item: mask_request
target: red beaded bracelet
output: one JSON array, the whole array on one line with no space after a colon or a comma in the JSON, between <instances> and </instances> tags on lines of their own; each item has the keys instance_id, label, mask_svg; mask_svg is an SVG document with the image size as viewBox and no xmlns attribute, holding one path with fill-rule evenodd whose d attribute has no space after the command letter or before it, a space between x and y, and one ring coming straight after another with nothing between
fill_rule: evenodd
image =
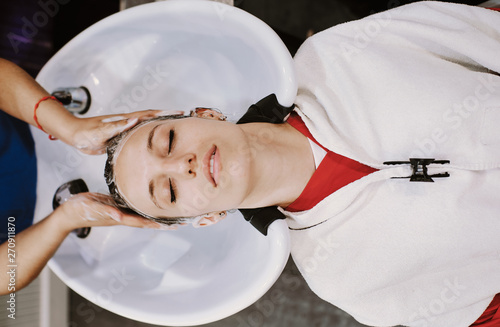
<instances>
[{"instance_id":1,"label":"red beaded bracelet","mask_svg":"<svg viewBox=\"0 0 500 327\"><path fill-rule=\"evenodd\" d=\"M35 122L37 127L41 130L46 133L46 132L43 128L38 121L37 115L36 112L41 102L42 102L49 99L54 100L60 103L55 96L47 96L42 98L36 103L36 104L34 108L34 114L33 118ZM49 135L49 139L52 140L57 140L57 138L56 138L51 135Z\"/></svg>"}]
</instances>

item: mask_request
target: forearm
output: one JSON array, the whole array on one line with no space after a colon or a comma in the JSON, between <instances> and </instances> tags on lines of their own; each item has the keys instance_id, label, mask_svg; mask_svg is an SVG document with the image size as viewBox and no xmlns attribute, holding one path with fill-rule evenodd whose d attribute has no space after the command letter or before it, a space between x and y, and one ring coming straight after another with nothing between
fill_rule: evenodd
<instances>
[{"instance_id":1,"label":"forearm","mask_svg":"<svg viewBox=\"0 0 500 327\"><path fill-rule=\"evenodd\" d=\"M0 245L0 295L8 294L13 291L17 291L28 285L31 281L37 277L48 261L53 255L70 231L61 221L62 216L61 212L55 211L46 218L18 234L13 237L11 242L7 241ZM15 281L15 285L12 283L11 276Z\"/></svg>"},{"instance_id":2,"label":"forearm","mask_svg":"<svg viewBox=\"0 0 500 327\"><path fill-rule=\"evenodd\" d=\"M96 193L80 193L72 197L60 206L46 218L13 237L14 241L7 241L0 245L0 295L8 294L13 290L9 290L10 277L8 273L10 269L9 265L15 265L15 287L16 291L28 285L32 280L36 278L48 261L54 254L60 245L70 232L75 229L85 227L110 226L122 224L134 227L165 229L174 229L136 215L125 213L113 206L114 202L110 196ZM16 245L8 247L12 243Z\"/></svg>"},{"instance_id":3,"label":"forearm","mask_svg":"<svg viewBox=\"0 0 500 327\"><path fill-rule=\"evenodd\" d=\"M17 118L26 122L31 125L36 126L34 118L34 108L36 103L42 98L50 95L47 91L42 88L31 76L15 64L0 58L0 109ZM64 141L69 139L77 119L70 113L59 103L53 100L48 100L40 103L37 112L37 117L40 124L46 132Z\"/></svg>"}]
</instances>

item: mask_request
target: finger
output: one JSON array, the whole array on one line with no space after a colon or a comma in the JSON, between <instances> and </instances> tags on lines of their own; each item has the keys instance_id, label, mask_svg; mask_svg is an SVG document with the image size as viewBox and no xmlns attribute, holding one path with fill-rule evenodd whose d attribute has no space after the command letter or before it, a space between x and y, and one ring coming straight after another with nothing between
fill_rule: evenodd
<instances>
[{"instance_id":1,"label":"finger","mask_svg":"<svg viewBox=\"0 0 500 327\"><path fill-rule=\"evenodd\" d=\"M120 222L120 211L111 205L107 196L95 193L80 193L73 196L65 202L62 206L68 210L70 214L68 214L74 221L76 224L74 228L96 226L104 226L115 225Z\"/></svg>"},{"instance_id":2,"label":"finger","mask_svg":"<svg viewBox=\"0 0 500 327\"><path fill-rule=\"evenodd\" d=\"M184 115L185 113L184 111L174 110L162 110L164 111L160 111L155 114L156 117L165 116L171 116L180 115Z\"/></svg>"},{"instance_id":3,"label":"finger","mask_svg":"<svg viewBox=\"0 0 500 327\"><path fill-rule=\"evenodd\" d=\"M86 154L97 155L106 154L106 149L105 147L101 147L103 148L96 149L91 152L90 152Z\"/></svg>"},{"instance_id":4,"label":"finger","mask_svg":"<svg viewBox=\"0 0 500 327\"><path fill-rule=\"evenodd\" d=\"M154 226L151 226L146 228L151 228L161 230L177 230L179 227L180 226L176 224L170 225L163 224L159 223L155 223L158 225Z\"/></svg>"},{"instance_id":5,"label":"finger","mask_svg":"<svg viewBox=\"0 0 500 327\"><path fill-rule=\"evenodd\" d=\"M105 116L107 120L115 121L124 119L137 118L141 121L161 116L179 115L183 115L185 111L177 110L144 110L142 111L138 111L130 113L110 116Z\"/></svg>"},{"instance_id":6,"label":"finger","mask_svg":"<svg viewBox=\"0 0 500 327\"><path fill-rule=\"evenodd\" d=\"M104 134L104 139L109 139L116 135L125 131L131 128L136 125L139 121L139 119L137 118L127 118L129 119L125 119L116 121L112 121L108 120L108 122L104 125L102 129L102 133ZM110 119L112 118L108 118L106 119Z\"/></svg>"},{"instance_id":7,"label":"finger","mask_svg":"<svg viewBox=\"0 0 500 327\"><path fill-rule=\"evenodd\" d=\"M105 116L101 121L102 122L109 126L111 130L110 133L117 134L126 130L132 127L139 122L149 119L162 116L183 115L185 111L173 110L147 110L143 111L139 111L122 115Z\"/></svg>"},{"instance_id":8,"label":"finger","mask_svg":"<svg viewBox=\"0 0 500 327\"><path fill-rule=\"evenodd\" d=\"M101 219L108 221L104 224L108 225L123 224L121 216L123 216L122 215L119 209L111 207L110 208L109 206L104 209L100 211L101 217Z\"/></svg>"},{"instance_id":9,"label":"finger","mask_svg":"<svg viewBox=\"0 0 500 327\"><path fill-rule=\"evenodd\" d=\"M182 223L180 224L165 224L155 221L146 218L136 214L124 212L120 211L120 221L122 224L134 227L148 228L164 230L175 230L179 227L187 224Z\"/></svg>"},{"instance_id":10,"label":"finger","mask_svg":"<svg viewBox=\"0 0 500 327\"><path fill-rule=\"evenodd\" d=\"M110 195L105 194L96 192L83 192L77 194L72 197L72 199L83 198L97 202L102 203L100 204L112 205L114 204L113 199Z\"/></svg>"},{"instance_id":11,"label":"finger","mask_svg":"<svg viewBox=\"0 0 500 327\"><path fill-rule=\"evenodd\" d=\"M125 120L128 118L122 115L114 115L112 116L104 116L107 118L104 118L100 121L103 123L109 123L119 121Z\"/></svg>"},{"instance_id":12,"label":"finger","mask_svg":"<svg viewBox=\"0 0 500 327\"><path fill-rule=\"evenodd\" d=\"M177 228L178 227L165 225L148 219L137 215L134 215L125 213L121 213L120 222L125 225L133 227L146 228L166 230L172 230Z\"/></svg>"},{"instance_id":13,"label":"finger","mask_svg":"<svg viewBox=\"0 0 500 327\"><path fill-rule=\"evenodd\" d=\"M105 153L106 147L105 142L120 133L134 126L138 123L138 118L119 119L121 118L126 118L122 116L106 116L96 123L95 119L88 120L89 123L93 124L91 128L81 132L75 140L73 146L83 153L90 154L101 154Z\"/></svg>"}]
</instances>

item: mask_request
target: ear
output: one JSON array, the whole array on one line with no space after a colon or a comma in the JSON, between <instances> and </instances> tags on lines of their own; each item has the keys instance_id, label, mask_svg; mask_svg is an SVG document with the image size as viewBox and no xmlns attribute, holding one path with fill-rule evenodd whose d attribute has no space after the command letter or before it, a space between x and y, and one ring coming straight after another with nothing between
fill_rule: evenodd
<instances>
[{"instance_id":1,"label":"ear","mask_svg":"<svg viewBox=\"0 0 500 327\"><path fill-rule=\"evenodd\" d=\"M220 120L224 121L227 117L226 116L222 114L222 112L217 109L213 108L208 108L198 107L191 111L191 116L194 117L209 119Z\"/></svg>"},{"instance_id":2,"label":"ear","mask_svg":"<svg viewBox=\"0 0 500 327\"><path fill-rule=\"evenodd\" d=\"M225 211L222 211L218 212L213 212L203 215L202 218L192 223L193 227L198 228L212 225L222 220L227 216L227 212Z\"/></svg>"}]
</instances>

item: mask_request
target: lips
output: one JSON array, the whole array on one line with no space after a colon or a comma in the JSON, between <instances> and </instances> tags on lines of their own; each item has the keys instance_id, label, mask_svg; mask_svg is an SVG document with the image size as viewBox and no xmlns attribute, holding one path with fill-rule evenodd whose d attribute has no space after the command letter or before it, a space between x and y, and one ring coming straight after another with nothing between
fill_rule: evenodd
<instances>
[{"instance_id":1,"label":"lips","mask_svg":"<svg viewBox=\"0 0 500 327\"><path fill-rule=\"evenodd\" d=\"M210 149L205 155L203 161L203 172L208 181L215 187L217 188L220 169L220 154L218 149L214 144Z\"/></svg>"}]
</instances>

